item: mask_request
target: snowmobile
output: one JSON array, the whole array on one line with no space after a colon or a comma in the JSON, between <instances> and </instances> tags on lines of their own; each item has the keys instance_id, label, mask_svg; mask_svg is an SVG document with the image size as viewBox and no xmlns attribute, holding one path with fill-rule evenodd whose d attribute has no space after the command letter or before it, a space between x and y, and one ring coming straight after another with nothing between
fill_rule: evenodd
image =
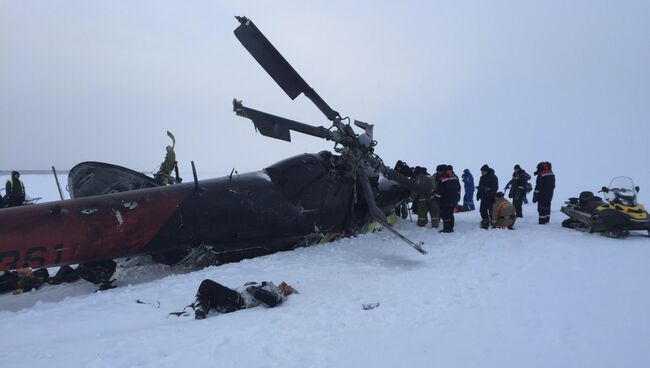
<instances>
[{"instance_id":1,"label":"snowmobile","mask_svg":"<svg viewBox=\"0 0 650 368\"><path fill-rule=\"evenodd\" d=\"M561 223L563 227L570 228L591 233L597 232L612 238L622 238L628 236L630 231L640 230L650 232L649 226L649 216L643 205L638 203L636 195L639 191L639 187L634 185L633 179L627 177L614 177L610 183L609 187L603 187L598 193L603 193L604 199L595 195L590 191L583 191L578 198L571 197L560 210L569 217Z\"/></svg>"}]
</instances>

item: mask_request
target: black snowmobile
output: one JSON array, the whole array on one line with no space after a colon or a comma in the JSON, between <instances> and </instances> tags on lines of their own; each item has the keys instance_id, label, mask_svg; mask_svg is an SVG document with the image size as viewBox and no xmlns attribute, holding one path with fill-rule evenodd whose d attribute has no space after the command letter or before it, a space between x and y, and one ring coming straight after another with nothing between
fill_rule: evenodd
<instances>
[{"instance_id":1,"label":"black snowmobile","mask_svg":"<svg viewBox=\"0 0 650 368\"><path fill-rule=\"evenodd\" d=\"M563 227L570 228L591 233L598 232L606 236L616 238L626 237L630 231L639 230L650 232L649 226L649 216L643 205L638 203L636 195L639 190L630 177L615 177L610 183L609 187L603 187L598 193L603 193L605 200L589 191L582 192L578 198L571 197L560 210L570 217L562 222Z\"/></svg>"}]
</instances>

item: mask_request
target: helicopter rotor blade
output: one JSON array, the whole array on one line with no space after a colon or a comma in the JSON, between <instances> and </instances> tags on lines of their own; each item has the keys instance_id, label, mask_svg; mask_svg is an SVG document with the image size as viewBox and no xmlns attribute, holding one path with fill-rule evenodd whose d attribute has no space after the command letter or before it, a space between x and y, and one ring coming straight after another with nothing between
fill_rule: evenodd
<instances>
[{"instance_id":1,"label":"helicopter rotor blade","mask_svg":"<svg viewBox=\"0 0 650 368\"><path fill-rule=\"evenodd\" d=\"M337 141L337 135L321 126L313 126L277 116L243 106L242 102L235 99L233 102L233 109L237 115L250 119L254 123L255 127L262 135L290 142L291 140L290 132L291 130L328 140L332 140Z\"/></svg>"},{"instance_id":2,"label":"helicopter rotor blade","mask_svg":"<svg viewBox=\"0 0 650 368\"><path fill-rule=\"evenodd\" d=\"M422 248L423 242L415 243L394 229L386 220L386 216L377 205L374 196L368 177L364 175L360 175L360 182L362 189L371 217L377 221L388 230L397 236L403 241L420 253L424 255L428 253Z\"/></svg>"},{"instance_id":3,"label":"helicopter rotor blade","mask_svg":"<svg viewBox=\"0 0 650 368\"><path fill-rule=\"evenodd\" d=\"M261 32L249 18L236 16L236 19L241 23L234 31L235 36L254 58L283 90L293 100L302 93L314 103L329 120L334 121L341 115L329 106L306 82Z\"/></svg>"},{"instance_id":4,"label":"helicopter rotor blade","mask_svg":"<svg viewBox=\"0 0 650 368\"><path fill-rule=\"evenodd\" d=\"M172 141L172 149L174 149L175 145L175 138L173 134L168 130L167 131L167 136L169 136Z\"/></svg>"}]
</instances>

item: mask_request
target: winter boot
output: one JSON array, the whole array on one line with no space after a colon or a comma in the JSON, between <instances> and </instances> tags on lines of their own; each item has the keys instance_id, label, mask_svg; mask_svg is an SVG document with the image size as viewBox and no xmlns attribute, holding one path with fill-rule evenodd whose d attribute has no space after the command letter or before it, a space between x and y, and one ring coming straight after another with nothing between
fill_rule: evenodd
<instances>
[{"instance_id":1,"label":"winter boot","mask_svg":"<svg viewBox=\"0 0 650 368\"><path fill-rule=\"evenodd\" d=\"M431 224L432 228L436 228L435 229L439 228L440 219L436 217L434 218L432 218Z\"/></svg>"},{"instance_id":2,"label":"winter boot","mask_svg":"<svg viewBox=\"0 0 650 368\"><path fill-rule=\"evenodd\" d=\"M441 233L452 233L453 231L453 224L451 219L444 219L443 222L443 226L442 230L438 231Z\"/></svg>"},{"instance_id":3,"label":"winter boot","mask_svg":"<svg viewBox=\"0 0 650 368\"><path fill-rule=\"evenodd\" d=\"M489 225L490 225L488 221L481 221L480 226L481 229L487 229L485 230L489 229Z\"/></svg>"}]
</instances>

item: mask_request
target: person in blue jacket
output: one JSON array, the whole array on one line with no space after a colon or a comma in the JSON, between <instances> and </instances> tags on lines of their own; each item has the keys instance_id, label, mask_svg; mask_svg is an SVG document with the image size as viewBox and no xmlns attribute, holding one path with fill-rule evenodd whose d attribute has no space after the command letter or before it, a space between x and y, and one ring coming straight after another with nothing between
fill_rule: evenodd
<instances>
[{"instance_id":1,"label":"person in blue jacket","mask_svg":"<svg viewBox=\"0 0 650 368\"><path fill-rule=\"evenodd\" d=\"M465 192L463 200L463 207L464 211L471 211L475 210L475 207L473 199L474 190L475 188L474 183L474 179L472 175L468 169L464 169L462 176L462 180L464 188L464 192Z\"/></svg>"}]
</instances>

